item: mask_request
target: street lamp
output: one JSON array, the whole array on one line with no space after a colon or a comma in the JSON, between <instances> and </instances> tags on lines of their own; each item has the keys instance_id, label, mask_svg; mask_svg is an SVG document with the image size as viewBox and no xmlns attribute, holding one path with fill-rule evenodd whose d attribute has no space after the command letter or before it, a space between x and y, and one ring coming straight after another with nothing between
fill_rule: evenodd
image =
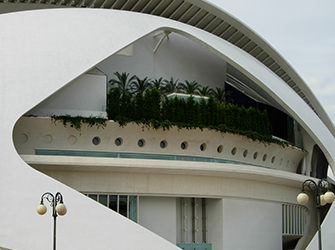
<instances>
[{"instance_id":1,"label":"street lamp","mask_svg":"<svg viewBox=\"0 0 335 250\"><path fill-rule=\"evenodd\" d=\"M310 191L312 191L316 199L316 205L318 216L318 230L319 246L319 250L323 249L322 248L321 239L321 216L320 211L321 207L327 204L327 203L331 203L335 200L335 196L333 192L329 190L330 188L330 184L327 179L323 178L318 181L318 183L310 179L305 180L302 185L302 192L297 196L297 200L300 204L304 205L308 202L309 198L307 194L306 195L305 190L306 186Z\"/></svg>"},{"instance_id":2,"label":"street lamp","mask_svg":"<svg viewBox=\"0 0 335 250\"><path fill-rule=\"evenodd\" d=\"M48 201L53 209L52 215L54 219L54 223L53 240L53 250L56 250L56 219L58 215L62 216L66 214L67 210L64 204L63 203L63 198L60 192L57 192L55 196L49 192L45 192L41 197L41 201L39 206L38 206L36 210L38 214L43 215L46 213L47 209L43 202L44 199Z\"/></svg>"}]
</instances>

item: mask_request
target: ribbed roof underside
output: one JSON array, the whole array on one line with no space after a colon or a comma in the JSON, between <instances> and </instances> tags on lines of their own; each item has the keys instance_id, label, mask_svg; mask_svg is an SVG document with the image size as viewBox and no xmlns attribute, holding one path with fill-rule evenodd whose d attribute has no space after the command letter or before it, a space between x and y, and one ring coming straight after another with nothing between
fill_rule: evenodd
<instances>
[{"instance_id":1,"label":"ribbed roof underside","mask_svg":"<svg viewBox=\"0 0 335 250\"><path fill-rule=\"evenodd\" d=\"M211 33L231 43L245 51L261 62L275 73L295 91L315 112L315 109L302 91L293 80L290 76L283 68L270 54L274 52L267 51L236 27L221 17L208 10L210 5L202 2L203 7L199 7L199 1L171 0L0 0L0 3L27 4L32 5L45 5L45 8L58 7L98 8L130 11L144 13L171 19L196 27ZM30 10L34 6L29 6Z\"/></svg>"}]
</instances>

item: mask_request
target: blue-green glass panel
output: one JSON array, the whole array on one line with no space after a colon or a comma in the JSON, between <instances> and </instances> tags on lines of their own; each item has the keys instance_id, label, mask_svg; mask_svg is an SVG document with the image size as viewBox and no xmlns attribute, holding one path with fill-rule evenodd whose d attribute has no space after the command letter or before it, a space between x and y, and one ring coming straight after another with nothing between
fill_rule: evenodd
<instances>
[{"instance_id":1,"label":"blue-green glass panel","mask_svg":"<svg viewBox=\"0 0 335 250\"><path fill-rule=\"evenodd\" d=\"M212 250L212 244L206 243L177 243L177 246L184 250Z\"/></svg>"},{"instance_id":2,"label":"blue-green glass panel","mask_svg":"<svg viewBox=\"0 0 335 250\"><path fill-rule=\"evenodd\" d=\"M97 195L95 194L89 194L88 196L96 201L97 201Z\"/></svg>"},{"instance_id":3,"label":"blue-green glass panel","mask_svg":"<svg viewBox=\"0 0 335 250\"><path fill-rule=\"evenodd\" d=\"M67 150L61 150L39 149L35 149L35 155L51 155L70 156L93 157L121 158L142 159L146 159L169 160L187 161L208 162L212 162L230 164L250 165L264 168L268 168L268 167L247 163L222 159L207 157L194 156L180 155L158 154L142 153L118 152L91 151Z\"/></svg>"},{"instance_id":4,"label":"blue-green glass panel","mask_svg":"<svg viewBox=\"0 0 335 250\"><path fill-rule=\"evenodd\" d=\"M99 203L103 204L103 205L107 206L107 195L103 194L99 194Z\"/></svg>"},{"instance_id":5,"label":"blue-green glass panel","mask_svg":"<svg viewBox=\"0 0 335 250\"><path fill-rule=\"evenodd\" d=\"M137 222L137 196L129 196L129 219L130 219L135 222Z\"/></svg>"}]
</instances>

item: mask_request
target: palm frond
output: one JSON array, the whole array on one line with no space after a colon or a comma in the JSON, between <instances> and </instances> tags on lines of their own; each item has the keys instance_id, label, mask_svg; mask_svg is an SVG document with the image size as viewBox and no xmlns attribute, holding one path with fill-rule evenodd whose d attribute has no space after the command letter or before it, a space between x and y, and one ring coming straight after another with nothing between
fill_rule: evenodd
<instances>
[{"instance_id":1,"label":"palm frond","mask_svg":"<svg viewBox=\"0 0 335 250\"><path fill-rule=\"evenodd\" d=\"M197 82L194 80L190 82L186 80L185 79L185 83L182 83L180 84L181 88L184 92L184 93L191 94L199 94L199 92L201 85Z\"/></svg>"}]
</instances>

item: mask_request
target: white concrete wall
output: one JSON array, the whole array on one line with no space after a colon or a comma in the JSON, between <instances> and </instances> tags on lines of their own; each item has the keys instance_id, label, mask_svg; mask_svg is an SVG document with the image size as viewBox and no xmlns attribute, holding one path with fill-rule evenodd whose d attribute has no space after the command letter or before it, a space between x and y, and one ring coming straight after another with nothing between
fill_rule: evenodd
<instances>
[{"instance_id":1,"label":"white concrete wall","mask_svg":"<svg viewBox=\"0 0 335 250\"><path fill-rule=\"evenodd\" d=\"M207 213L208 223L208 242L212 243L213 249L232 250L230 249L242 250L246 249L269 250L277 250L282 249L282 214L281 203L272 203L254 200L229 198L224 198L222 199L208 199Z\"/></svg>"},{"instance_id":2,"label":"white concrete wall","mask_svg":"<svg viewBox=\"0 0 335 250\"><path fill-rule=\"evenodd\" d=\"M207 199L207 205L206 209L207 215L206 213L207 220L208 240L207 238L208 243L212 243L213 250L218 249L224 249L223 230L224 226L225 226L223 222L223 199Z\"/></svg>"},{"instance_id":3,"label":"white concrete wall","mask_svg":"<svg viewBox=\"0 0 335 250\"><path fill-rule=\"evenodd\" d=\"M209 86L213 88L218 87L222 88L226 78L226 62L221 58L192 41L175 33L169 34L169 39L165 38L154 55L153 51L161 36L153 37L160 32L156 32L140 39L133 44L133 52L132 56L118 55L114 55L97 66L108 75L109 79L114 79L116 75L112 75L117 71L130 73L130 76L136 75L140 78L148 77L153 80L161 77L168 80L172 77L176 80L179 79L180 82L191 81L195 80L203 86Z\"/></svg>"},{"instance_id":4,"label":"white concrete wall","mask_svg":"<svg viewBox=\"0 0 335 250\"><path fill-rule=\"evenodd\" d=\"M177 226L177 214L176 210L177 208L176 201L176 197L152 197L140 196L139 201L139 224L159 235L164 238L175 244L177 243L177 232L176 234Z\"/></svg>"},{"instance_id":5,"label":"white concrete wall","mask_svg":"<svg viewBox=\"0 0 335 250\"><path fill-rule=\"evenodd\" d=\"M72 81L47 98L29 111L28 110L27 115L47 116L54 115L61 115L82 116L87 117L91 116L106 117L105 107L106 108L106 75L84 74L83 75Z\"/></svg>"}]
</instances>

